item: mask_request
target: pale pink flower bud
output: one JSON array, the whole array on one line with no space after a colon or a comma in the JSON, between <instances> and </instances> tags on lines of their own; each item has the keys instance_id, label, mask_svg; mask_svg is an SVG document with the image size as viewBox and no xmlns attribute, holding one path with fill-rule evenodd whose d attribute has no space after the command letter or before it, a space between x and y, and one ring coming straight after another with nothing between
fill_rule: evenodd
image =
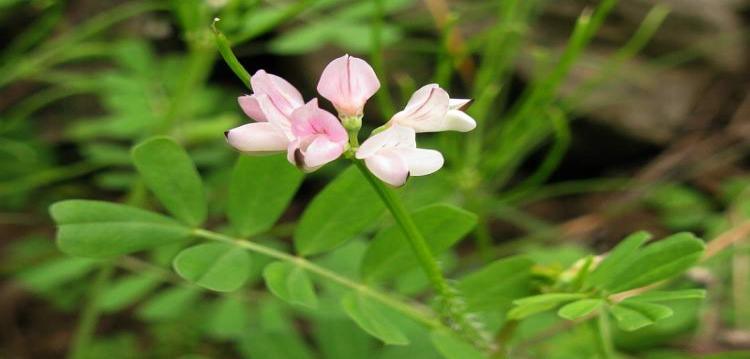
<instances>
[{"instance_id":1,"label":"pale pink flower bud","mask_svg":"<svg viewBox=\"0 0 750 359\"><path fill-rule=\"evenodd\" d=\"M451 130L454 131L467 132L472 130L476 127L476 123L474 119L461 110L472 101L467 99L450 99L448 93L436 84L428 84L419 89L412 95L405 108L401 111L395 114L390 121L392 124L396 124L412 128L417 132L435 132Z\"/></svg>"},{"instance_id":2,"label":"pale pink flower bud","mask_svg":"<svg viewBox=\"0 0 750 359\"><path fill-rule=\"evenodd\" d=\"M356 153L356 158L364 160L367 167L376 177L393 186L402 186L410 176L422 176L430 174L440 169L444 163L443 154L434 150L416 148L415 131L411 128L398 125L393 126L368 138L359 148Z\"/></svg>"},{"instance_id":3,"label":"pale pink flower bud","mask_svg":"<svg viewBox=\"0 0 750 359\"><path fill-rule=\"evenodd\" d=\"M291 114L291 130L295 139L289 143L287 153L288 161L307 172L311 172L336 159L344 152L348 138L348 134L336 117L330 113L318 107L317 99L314 99L296 110Z\"/></svg>"},{"instance_id":4,"label":"pale pink flower bud","mask_svg":"<svg viewBox=\"0 0 750 359\"><path fill-rule=\"evenodd\" d=\"M368 63L360 58L345 55L330 62L324 70L317 85L317 89L321 96L329 100L335 107L339 113L339 117L346 117L362 115L364 106L367 100L374 95L379 88L380 84L374 71Z\"/></svg>"}]
</instances>

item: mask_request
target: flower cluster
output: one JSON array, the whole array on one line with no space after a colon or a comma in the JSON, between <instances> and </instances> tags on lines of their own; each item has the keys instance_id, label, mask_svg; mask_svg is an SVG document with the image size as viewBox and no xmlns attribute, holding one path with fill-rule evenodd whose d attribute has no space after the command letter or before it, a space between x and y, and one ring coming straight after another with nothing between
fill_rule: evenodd
<instances>
[{"instance_id":1,"label":"flower cluster","mask_svg":"<svg viewBox=\"0 0 750 359\"><path fill-rule=\"evenodd\" d=\"M320 108L316 99L305 102L299 91L292 85L281 77L259 70L251 78L252 94L239 97L238 102L245 114L256 121L230 130L225 133L228 142L238 150L248 154L266 154L286 151L288 161L307 172L313 171L338 158L347 151L351 151L357 159L364 160L366 166L376 177L393 186L402 186L410 175L419 176L431 174L443 166L444 160L440 152L416 147L416 132L434 132L451 130L464 132L472 130L476 125L475 121L462 110L470 103L468 99L450 99L448 93L436 84L427 84L414 93L403 110L397 113L380 129L356 149L356 142L350 144L349 133L356 135L361 125L364 105L379 89L380 84L374 71L366 61L347 54L328 63L321 76L317 88L320 95L330 101L338 112L338 118L329 112Z\"/></svg>"}]
</instances>

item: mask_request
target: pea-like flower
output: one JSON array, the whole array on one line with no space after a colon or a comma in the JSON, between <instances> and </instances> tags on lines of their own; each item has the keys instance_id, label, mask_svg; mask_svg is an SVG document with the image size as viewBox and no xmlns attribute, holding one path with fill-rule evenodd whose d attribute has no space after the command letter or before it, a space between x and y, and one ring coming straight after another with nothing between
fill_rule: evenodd
<instances>
[{"instance_id":1,"label":"pea-like flower","mask_svg":"<svg viewBox=\"0 0 750 359\"><path fill-rule=\"evenodd\" d=\"M295 87L281 77L267 73L263 70L259 70L251 78L251 86L254 94L239 97L238 102L244 113L258 122L243 125L225 132L226 139L233 147L247 154L267 154L285 151L294 137L291 130L290 118L294 110L304 105L303 97Z\"/></svg>"},{"instance_id":2,"label":"pea-like flower","mask_svg":"<svg viewBox=\"0 0 750 359\"><path fill-rule=\"evenodd\" d=\"M356 158L364 160L367 168L379 179L393 186L402 186L410 176L422 176L430 174L438 170L443 166L444 160L442 154L435 150L417 148L414 129L396 124L383 131L368 138L359 148L356 153Z\"/></svg>"},{"instance_id":3,"label":"pea-like flower","mask_svg":"<svg viewBox=\"0 0 750 359\"><path fill-rule=\"evenodd\" d=\"M413 94L404 109L393 116L390 121L390 125L400 125L412 128L417 132L436 132L448 130L466 132L473 130L476 126L476 121L462 110L472 101L467 99L450 99L448 93L436 84L429 84L422 87Z\"/></svg>"},{"instance_id":4,"label":"pea-like flower","mask_svg":"<svg viewBox=\"0 0 750 359\"><path fill-rule=\"evenodd\" d=\"M313 99L305 105L294 110L291 115L291 130L295 139L289 143L287 157L290 162L306 172L314 171L323 165L338 158L345 150L348 139L348 135L345 129L334 115L318 107L317 99Z\"/></svg>"},{"instance_id":5,"label":"pea-like flower","mask_svg":"<svg viewBox=\"0 0 750 359\"><path fill-rule=\"evenodd\" d=\"M320 95L330 101L339 113L339 117L353 117L362 115L364 106L367 100L375 94L380 87L380 83L372 67L365 61L347 54L332 61L326 66L320 78L317 88Z\"/></svg>"}]
</instances>

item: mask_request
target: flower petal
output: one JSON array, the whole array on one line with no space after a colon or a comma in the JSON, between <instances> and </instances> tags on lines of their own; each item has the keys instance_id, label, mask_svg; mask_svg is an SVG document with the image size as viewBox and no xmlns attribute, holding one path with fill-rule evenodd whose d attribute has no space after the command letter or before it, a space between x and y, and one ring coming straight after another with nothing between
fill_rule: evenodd
<instances>
[{"instance_id":1,"label":"flower petal","mask_svg":"<svg viewBox=\"0 0 750 359\"><path fill-rule=\"evenodd\" d=\"M318 107L317 99L313 99L303 106L295 110L292 114L292 125L291 130L293 135L297 137L302 137L316 135L325 135L330 141L342 144L347 142L348 138L347 132L337 118L332 114Z\"/></svg>"},{"instance_id":2,"label":"flower petal","mask_svg":"<svg viewBox=\"0 0 750 359\"><path fill-rule=\"evenodd\" d=\"M397 125L393 125L387 129L370 137L364 141L357 151L355 157L359 159L365 159L375 155L381 150L389 148L416 148L415 131L411 128Z\"/></svg>"},{"instance_id":3,"label":"flower petal","mask_svg":"<svg viewBox=\"0 0 750 359\"><path fill-rule=\"evenodd\" d=\"M238 150L246 153L263 154L285 151L289 142L282 129L272 123L266 122L256 122L236 127L225 133L226 138L229 144Z\"/></svg>"},{"instance_id":4,"label":"flower petal","mask_svg":"<svg viewBox=\"0 0 750 359\"><path fill-rule=\"evenodd\" d=\"M238 102L244 113L249 117L253 119L258 122L262 122L267 121L267 119L261 108L256 95L244 95L237 98Z\"/></svg>"},{"instance_id":5,"label":"flower petal","mask_svg":"<svg viewBox=\"0 0 750 359\"><path fill-rule=\"evenodd\" d=\"M449 110L446 115L445 122L445 129L463 132L467 132L473 130L476 126L476 121L470 116L463 111L455 110Z\"/></svg>"},{"instance_id":6,"label":"flower petal","mask_svg":"<svg viewBox=\"0 0 750 359\"><path fill-rule=\"evenodd\" d=\"M343 144L331 141L326 137L322 135L318 135L307 147L304 152L304 162L307 167L316 168L321 166L338 158L343 153L344 149Z\"/></svg>"},{"instance_id":7,"label":"flower petal","mask_svg":"<svg viewBox=\"0 0 750 359\"><path fill-rule=\"evenodd\" d=\"M399 155L402 157L407 164L410 174L414 176L422 176L431 174L443 167L444 159L440 152L435 150L414 148L412 149L404 148L398 150Z\"/></svg>"},{"instance_id":8,"label":"flower petal","mask_svg":"<svg viewBox=\"0 0 750 359\"><path fill-rule=\"evenodd\" d=\"M330 62L326 67L321 75L317 88L318 92L325 98L332 102L341 115L349 116L360 115L366 102L379 88L380 84L374 71L370 65L365 61L361 59L347 55L345 55Z\"/></svg>"},{"instance_id":9,"label":"flower petal","mask_svg":"<svg viewBox=\"0 0 750 359\"><path fill-rule=\"evenodd\" d=\"M365 159L365 164L370 171L378 178L384 182L396 187L401 186L405 183L409 175L409 169L406 162L396 151L390 150L384 150L375 155Z\"/></svg>"},{"instance_id":10,"label":"flower petal","mask_svg":"<svg viewBox=\"0 0 750 359\"><path fill-rule=\"evenodd\" d=\"M404 109L393 116L391 120L395 123L412 128L417 132L434 132L443 130L443 122L446 114L449 108L449 96L446 91L442 89L436 84L428 84L416 91L412 96Z\"/></svg>"},{"instance_id":11,"label":"flower petal","mask_svg":"<svg viewBox=\"0 0 750 359\"><path fill-rule=\"evenodd\" d=\"M264 115L267 121L274 124L283 130L287 138L291 140L294 136L292 135L290 119L284 114L273 104L268 95L262 94L254 95L257 103L261 111Z\"/></svg>"},{"instance_id":12,"label":"flower petal","mask_svg":"<svg viewBox=\"0 0 750 359\"><path fill-rule=\"evenodd\" d=\"M255 94L263 94L268 96L271 101L281 113L287 116L291 114L294 109L303 105L304 101L302 96L298 90L292 85L281 77L275 75L269 74L263 70L258 70L251 78L251 86Z\"/></svg>"}]
</instances>

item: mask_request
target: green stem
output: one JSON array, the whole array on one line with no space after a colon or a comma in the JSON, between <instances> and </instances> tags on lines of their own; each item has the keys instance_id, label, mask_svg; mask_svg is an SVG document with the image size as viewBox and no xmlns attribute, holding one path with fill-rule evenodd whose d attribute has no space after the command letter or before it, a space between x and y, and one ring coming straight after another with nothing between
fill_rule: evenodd
<instances>
[{"instance_id":1,"label":"green stem","mask_svg":"<svg viewBox=\"0 0 750 359\"><path fill-rule=\"evenodd\" d=\"M394 113L394 106L391 99L391 95L389 90L383 56L382 41L382 26L384 13L383 4L383 0L373 0L375 10L373 15L372 30L372 43L370 55L370 59L373 65L374 70L379 78L383 80L383 85L377 93L377 100L382 114L384 118L389 119Z\"/></svg>"},{"instance_id":2,"label":"green stem","mask_svg":"<svg viewBox=\"0 0 750 359\"><path fill-rule=\"evenodd\" d=\"M221 55L226 63L235 74L243 83L245 87L250 88L250 82L251 76L247 70L243 67L232 50L230 42L222 32L217 29L216 24L219 20L217 17L211 27L214 34L216 46Z\"/></svg>"},{"instance_id":3,"label":"green stem","mask_svg":"<svg viewBox=\"0 0 750 359\"><path fill-rule=\"evenodd\" d=\"M441 271L437 261L434 257L424 238L408 213L405 207L392 189L386 186L378 179L371 174L362 161L355 161L356 165L381 198L402 230L428 279L437 293L442 296L449 296L450 288Z\"/></svg>"},{"instance_id":4,"label":"green stem","mask_svg":"<svg viewBox=\"0 0 750 359\"><path fill-rule=\"evenodd\" d=\"M86 351L92 340L100 314L99 303L100 294L106 285L114 269L113 263L104 263L97 274L89 293L88 300L80 318L71 349L68 354L68 359L80 359L86 357Z\"/></svg>"},{"instance_id":5,"label":"green stem","mask_svg":"<svg viewBox=\"0 0 750 359\"><path fill-rule=\"evenodd\" d=\"M466 304L459 292L455 288L451 287L444 277L437 261L434 257L426 241L408 213L405 207L393 190L385 185L368 170L362 161L354 160L356 165L381 198L400 227L411 247L418 261L437 294L438 312L444 321L455 331L460 334L463 338L482 350L491 351L495 349L488 334L482 329L482 324L476 321L473 316L469 315Z\"/></svg>"},{"instance_id":6,"label":"green stem","mask_svg":"<svg viewBox=\"0 0 750 359\"><path fill-rule=\"evenodd\" d=\"M317 265L303 258L294 256L284 252L252 242L201 229L196 229L193 234L202 238L224 242L233 245L273 258L293 264L323 278L330 280L343 286L357 291L361 294L379 302L431 328L444 328L444 326L430 314L404 302L388 294L383 293L324 268Z\"/></svg>"}]
</instances>

